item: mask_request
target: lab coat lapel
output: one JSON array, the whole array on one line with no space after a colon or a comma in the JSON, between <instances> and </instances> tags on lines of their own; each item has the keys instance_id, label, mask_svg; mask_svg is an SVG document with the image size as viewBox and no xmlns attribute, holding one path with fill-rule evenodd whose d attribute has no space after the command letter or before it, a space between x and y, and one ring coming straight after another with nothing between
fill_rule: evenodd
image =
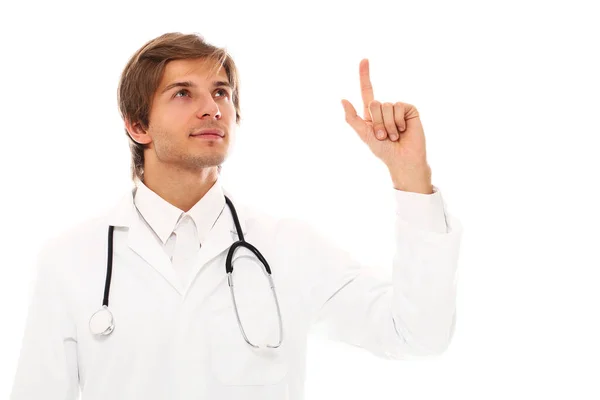
<instances>
[{"instance_id":1,"label":"lab coat lapel","mask_svg":"<svg viewBox=\"0 0 600 400\"><path fill-rule=\"evenodd\" d=\"M180 280L172 266L170 259L163 249L151 230L140 216L134 204L134 194L137 188L133 187L131 191L121 199L121 200L110 212L108 216L108 224L117 227L121 227L128 228L127 239L128 248L135 253L149 265L156 270L177 293L183 296L184 290Z\"/></svg>"},{"instance_id":2,"label":"lab coat lapel","mask_svg":"<svg viewBox=\"0 0 600 400\"><path fill-rule=\"evenodd\" d=\"M196 290L202 293L195 293L194 297L198 296L201 299L208 297L220 282L226 279L225 258L226 253L234 242L238 240L238 236L232 214L227 204L224 204L223 208L215 223L200 248L198 258L192 267L191 276L185 289L184 294L193 286L196 279L200 279L202 283ZM235 208L243 234L247 233L245 217L245 213L240 206L236 204L235 198L227 191L223 190L225 195L231 200ZM213 259L223 253L223 263L210 263ZM238 256L236 250L235 260ZM198 275L202 275L201 279Z\"/></svg>"},{"instance_id":3,"label":"lab coat lapel","mask_svg":"<svg viewBox=\"0 0 600 400\"><path fill-rule=\"evenodd\" d=\"M165 252L149 227L145 225L144 221L139 218L132 218L132 223L129 230L128 237L128 244L131 250L135 252L157 271L180 295L183 295L183 289L181 281L172 265L171 261Z\"/></svg>"},{"instance_id":4,"label":"lab coat lapel","mask_svg":"<svg viewBox=\"0 0 600 400\"><path fill-rule=\"evenodd\" d=\"M238 238L233 218L228 206L225 203L217 220L201 246L197 261L192 267L191 276L184 288L171 263L171 262L149 228L139 216L133 202L135 187L126 195L110 213L108 217L108 223L116 227L128 227L128 247L159 273L180 295L185 296L199 275L205 275L201 278L205 284L199 285L203 295L208 295L226 276L224 263L218 263L209 268L209 262L228 249ZM235 196L223 188L224 194L232 201L239 219L242 231L245 236L247 232L245 212L236 202Z\"/></svg>"}]
</instances>

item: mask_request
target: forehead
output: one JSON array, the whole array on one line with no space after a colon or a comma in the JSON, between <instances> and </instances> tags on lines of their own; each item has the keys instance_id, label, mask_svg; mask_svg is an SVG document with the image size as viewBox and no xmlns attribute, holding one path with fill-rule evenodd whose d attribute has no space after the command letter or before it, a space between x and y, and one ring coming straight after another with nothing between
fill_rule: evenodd
<instances>
[{"instance_id":1,"label":"forehead","mask_svg":"<svg viewBox=\"0 0 600 400\"><path fill-rule=\"evenodd\" d=\"M218 77L221 80L227 81L227 74L225 68L221 67L215 69L214 65L214 61L206 59L185 59L183 60L174 60L167 63L164 70L161 80L159 84L159 88L163 87L168 84L182 79L189 80L193 78L210 81ZM211 69L213 70L211 75Z\"/></svg>"}]
</instances>

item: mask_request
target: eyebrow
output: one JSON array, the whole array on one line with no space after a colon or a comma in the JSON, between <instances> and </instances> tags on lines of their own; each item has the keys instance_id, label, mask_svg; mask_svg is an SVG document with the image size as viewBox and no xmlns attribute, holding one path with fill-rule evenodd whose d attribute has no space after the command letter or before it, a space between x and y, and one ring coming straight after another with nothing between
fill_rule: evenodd
<instances>
[{"instance_id":1,"label":"eyebrow","mask_svg":"<svg viewBox=\"0 0 600 400\"><path fill-rule=\"evenodd\" d=\"M163 94L171 89L175 88L176 87L191 88L195 88L196 86L197 85L190 81L183 81L179 82L175 82L168 85L161 91L161 94ZM213 87L226 87L233 91L233 87L232 86L229 82L225 81L214 81L212 84Z\"/></svg>"}]
</instances>

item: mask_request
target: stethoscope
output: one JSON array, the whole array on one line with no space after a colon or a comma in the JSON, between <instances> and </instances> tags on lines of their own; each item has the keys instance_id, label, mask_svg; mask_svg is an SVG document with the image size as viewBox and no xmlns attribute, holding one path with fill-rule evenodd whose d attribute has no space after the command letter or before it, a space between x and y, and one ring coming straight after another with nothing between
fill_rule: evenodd
<instances>
[{"instance_id":1,"label":"stethoscope","mask_svg":"<svg viewBox=\"0 0 600 400\"><path fill-rule=\"evenodd\" d=\"M232 259L236 249L240 247L244 247L250 250L260 261L271 288L275 302L277 310L279 326L279 342L275 345L266 344L266 347L273 348L277 348L281 345L283 338L283 326L280 308L273 280L271 274L271 270L266 260L258 250L252 245L244 240L244 238L236 211L230 199L225 195L226 202L232 214L239 240L233 243L229 249L226 260L226 272L228 279L228 283L237 320L241 333L247 343L255 349L265 348L251 343L247 336L240 319L234 292ZM99 310L94 313L90 319L89 325L91 333L97 336L107 336L111 334L115 327L115 323L113 315L108 308L109 293L112 273L113 249L113 238L114 226L109 225L108 234L108 246L107 269L104 292L103 305Z\"/></svg>"}]
</instances>

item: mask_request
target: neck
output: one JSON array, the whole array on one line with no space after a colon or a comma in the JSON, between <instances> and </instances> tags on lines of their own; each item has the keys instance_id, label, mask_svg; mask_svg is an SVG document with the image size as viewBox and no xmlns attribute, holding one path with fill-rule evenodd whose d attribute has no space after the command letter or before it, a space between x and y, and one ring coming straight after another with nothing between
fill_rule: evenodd
<instances>
[{"instance_id":1,"label":"neck","mask_svg":"<svg viewBox=\"0 0 600 400\"><path fill-rule=\"evenodd\" d=\"M217 180L218 176L218 171L216 166L193 171L177 169L177 170L162 167L154 169L146 166L144 172L144 184L166 201L185 212L189 211L213 186Z\"/></svg>"}]
</instances>

